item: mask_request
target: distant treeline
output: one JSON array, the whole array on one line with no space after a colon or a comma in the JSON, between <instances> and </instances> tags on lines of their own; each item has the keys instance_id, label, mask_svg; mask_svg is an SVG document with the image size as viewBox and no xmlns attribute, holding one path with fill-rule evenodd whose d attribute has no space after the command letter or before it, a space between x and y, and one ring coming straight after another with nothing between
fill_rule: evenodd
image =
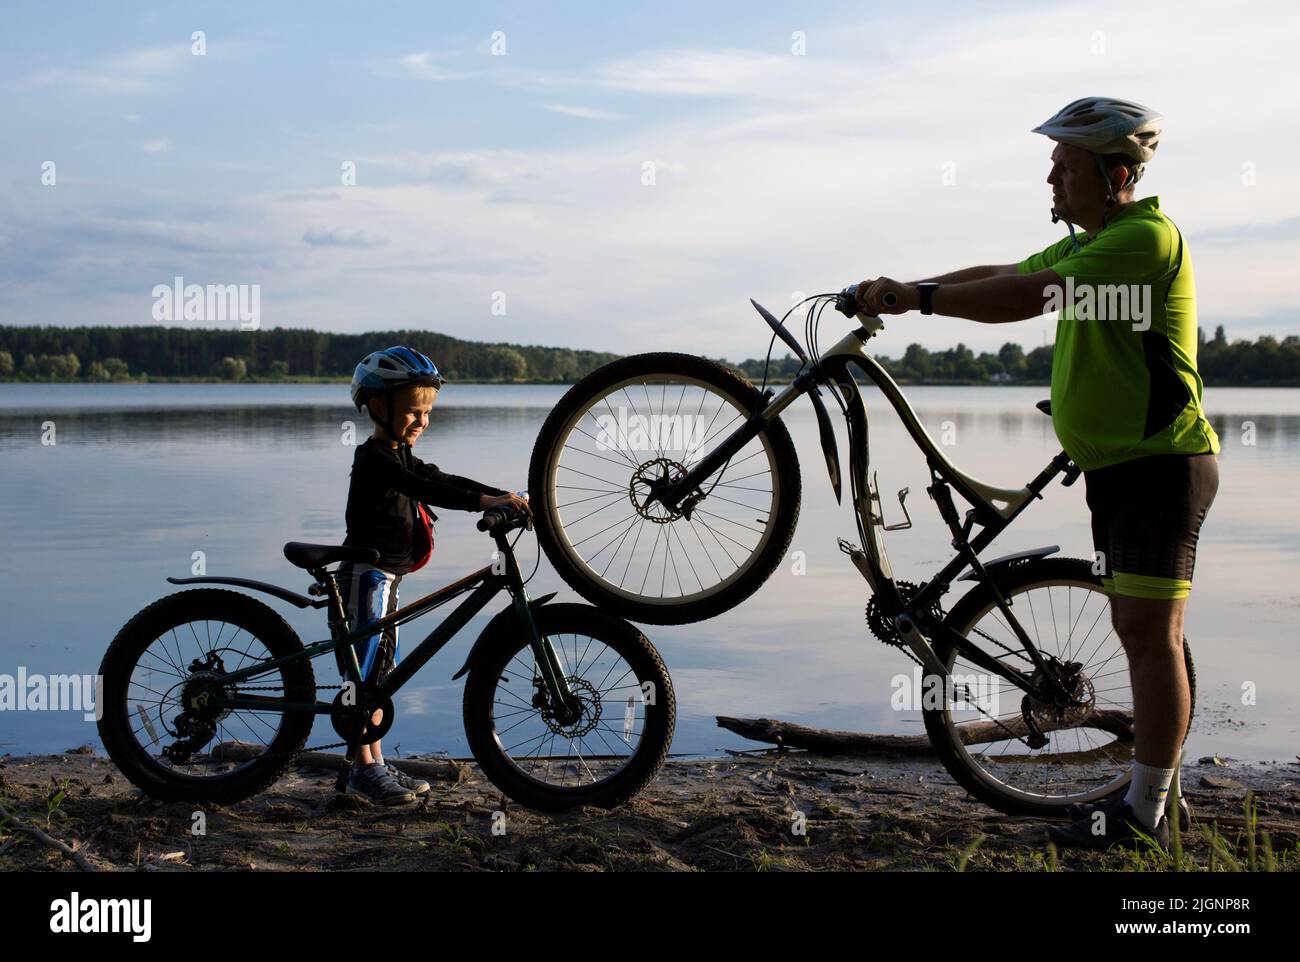
<instances>
[{"instance_id":1,"label":"distant treeline","mask_svg":"<svg viewBox=\"0 0 1300 962\"><path fill-rule=\"evenodd\" d=\"M918 344L909 345L901 359L873 355L894 378L903 383L1050 383L1053 349L1051 345L1035 348L1026 354L1020 345L1007 342L996 354L987 352L976 355L963 344L943 351L932 351ZM1206 341L1203 329L1198 329L1198 371L1206 385L1235 386L1300 386L1300 336L1290 335L1280 341L1271 336L1262 337L1253 342L1242 340L1227 342L1223 326L1217 326L1213 339ZM788 354L784 358L772 360L768 370L768 380L789 380L801 363ZM747 360L736 366L757 383L763 378L764 358Z\"/></svg>"},{"instance_id":2,"label":"distant treeline","mask_svg":"<svg viewBox=\"0 0 1300 962\"><path fill-rule=\"evenodd\" d=\"M350 377L359 361L369 352L401 343L428 354L445 377L458 381L517 381L570 382L617 357L610 353L512 344L471 342L424 331L390 331L344 334L285 328L251 331L150 327L63 327L0 327L0 379L102 381L157 378L218 378L223 380Z\"/></svg>"},{"instance_id":3,"label":"distant treeline","mask_svg":"<svg viewBox=\"0 0 1300 962\"><path fill-rule=\"evenodd\" d=\"M344 334L282 328L254 331L145 327L0 327L0 380L53 381L98 381L214 378L231 381L349 377L358 361L373 349L403 343L429 354L449 380L469 381L570 383L619 356L611 353L511 344L471 342L419 330ZM963 344L937 352L913 343L899 359L875 355L892 376L905 383L1049 383L1053 348L1045 345L1025 353L1020 345L1008 342L995 353L975 354ZM1300 386L1300 336L1228 342L1220 325L1211 340L1199 333L1198 368L1206 385ZM788 381L800 364L790 354L771 360L768 381ZM734 364L754 381L762 380L765 360L758 358Z\"/></svg>"}]
</instances>

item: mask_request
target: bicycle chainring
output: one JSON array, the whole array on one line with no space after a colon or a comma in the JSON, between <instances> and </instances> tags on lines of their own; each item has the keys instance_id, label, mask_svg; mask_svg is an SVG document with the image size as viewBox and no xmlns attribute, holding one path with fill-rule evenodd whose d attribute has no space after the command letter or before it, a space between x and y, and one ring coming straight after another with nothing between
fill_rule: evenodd
<instances>
[{"instance_id":1,"label":"bicycle chainring","mask_svg":"<svg viewBox=\"0 0 1300 962\"><path fill-rule=\"evenodd\" d=\"M873 595L866 606L865 615L869 630L884 644L902 649L905 644L891 620L892 616L887 615L878 601L878 595ZM903 580L897 580L895 584L906 607L910 607L913 600L920 591L922 586ZM942 619L942 613L936 603L933 612L937 618Z\"/></svg>"}]
</instances>

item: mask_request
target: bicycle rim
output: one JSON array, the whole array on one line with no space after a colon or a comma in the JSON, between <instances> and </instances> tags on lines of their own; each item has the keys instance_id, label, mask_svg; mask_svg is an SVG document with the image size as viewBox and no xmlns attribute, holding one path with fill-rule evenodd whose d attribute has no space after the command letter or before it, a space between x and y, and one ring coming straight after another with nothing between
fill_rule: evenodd
<instances>
[{"instance_id":1,"label":"bicycle rim","mask_svg":"<svg viewBox=\"0 0 1300 962\"><path fill-rule=\"evenodd\" d=\"M585 790L608 783L626 769L642 745L647 723L647 696L634 668L622 654L601 640L580 632L549 635L573 694L582 702L582 713L576 721L562 722L546 705L545 685L528 643L514 651L498 675L492 698L492 734L504 759L524 778L550 789Z\"/></svg>"},{"instance_id":2,"label":"bicycle rim","mask_svg":"<svg viewBox=\"0 0 1300 962\"><path fill-rule=\"evenodd\" d=\"M571 563L609 593L634 603L675 606L703 601L726 592L756 564L775 535L782 491L776 457L767 432L760 432L700 487L707 494L688 518L645 500L655 479L681 476L750 416L740 400L707 381L686 375L666 373L628 378L602 390L573 414L561 428L548 465L549 497L546 504L559 549Z\"/></svg>"},{"instance_id":3,"label":"bicycle rim","mask_svg":"<svg viewBox=\"0 0 1300 962\"><path fill-rule=\"evenodd\" d=\"M252 767L269 749L284 728L288 716L281 710L238 709L185 711L182 695L195 678L237 671L273 657L263 642L244 628L224 621L195 620L170 627L144 647L131 669L125 692L125 712L133 750L165 776L196 781L224 778ZM289 682L281 669L274 669L222 689L229 694L239 692L282 701ZM185 741L193 743L196 750L183 759L166 753ZM276 689L269 691L249 691L256 688Z\"/></svg>"},{"instance_id":4,"label":"bicycle rim","mask_svg":"<svg viewBox=\"0 0 1300 962\"><path fill-rule=\"evenodd\" d=\"M1078 716L1054 717L1048 708L1031 701L1031 713L1040 727L1062 726L1043 731L1048 743L1036 750L993 723L998 721L1017 733L1024 733L1024 690L973 664L953 648L940 653L954 680L954 697L943 699L942 719L961 762L1002 794L1029 805L1064 805L1101 799L1128 782L1133 742L1099 726L1100 716L1081 712ZM1095 710L1133 714L1126 654L1111 624L1109 598L1095 582L1062 576L1006 590L1017 620L1041 653L1068 662L1079 662ZM1002 662L1031 673L1034 665L1000 610L992 601L973 614L968 624L950 626ZM969 743L960 729L976 725L989 737Z\"/></svg>"}]
</instances>

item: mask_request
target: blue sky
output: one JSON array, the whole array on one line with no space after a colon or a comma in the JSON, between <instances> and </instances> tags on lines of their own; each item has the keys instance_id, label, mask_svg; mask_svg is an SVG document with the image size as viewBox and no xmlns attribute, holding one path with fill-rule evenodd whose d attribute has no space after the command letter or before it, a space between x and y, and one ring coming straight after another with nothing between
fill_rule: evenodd
<instances>
[{"instance_id":1,"label":"blue sky","mask_svg":"<svg viewBox=\"0 0 1300 962\"><path fill-rule=\"evenodd\" d=\"M1185 233L1194 259L1202 327L1223 323L1231 337L1300 333L1294 305L1300 218L1294 43L1300 20L1294 3L882 4L661 3L375 4L6 4L0 31L0 323L151 324L152 288L180 275L193 284L261 284L262 324L348 331L411 326L468 338L633 352L668 348L743 359L766 349L765 327L746 301L751 296L781 311L796 297L882 274L907 280L978 263L1012 263L1064 235L1048 218L1048 141L1028 131L1072 98L1097 93L1136 99L1165 113L1166 137L1137 194L1156 196ZM891 321L878 349L898 355L909 342L990 350L1011 339L1033 347L1051 336L1051 319L995 326L909 315ZM192 33L204 31L206 55L192 54ZM355 163L356 185L343 186L341 165ZM42 185L42 164L55 162L56 184Z\"/></svg>"}]
</instances>

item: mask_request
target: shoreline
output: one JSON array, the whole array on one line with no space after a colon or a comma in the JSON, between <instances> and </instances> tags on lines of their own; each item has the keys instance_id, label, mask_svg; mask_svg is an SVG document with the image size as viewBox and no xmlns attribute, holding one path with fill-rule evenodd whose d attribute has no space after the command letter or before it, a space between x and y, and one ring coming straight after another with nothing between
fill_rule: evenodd
<instances>
[{"instance_id":1,"label":"shoreline","mask_svg":"<svg viewBox=\"0 0 1300 962\"><path fill-rule=\"evenodd\" d=\"M262 794L232 806L155 802L130 785L107 758L84 746L60 755L0 755L0 804L75 849L93 869L136 871L334 871L348 869L439 871L804 871L808 870L925 871L1162 870L1156 855L1048 850L1044 819L1002 814L967 796L936 760L895 756L852 757L774 750L716 758L670 759L642 794L615 810L583 808L557 815L538 813L508 802L474 765L437 758L416 766L434 784L424 802L388 809L335 793L330 769L298 765ZM1193 829L1183 835L1183 848L1203 869L1211 855L1201 829L1213 830L1230 851L1247 858L1244 799L1249 788L1258 804L1258 833L1268 832L1278 870L1300 871L1300 765L1201 760L1187 763L1181 782L1193 813ZM20 831L0 839L0 870L68 871L76 866L54 847ZM192 834L196 812L203 812L205 834Z\"/></svg>"}]
</instances>

